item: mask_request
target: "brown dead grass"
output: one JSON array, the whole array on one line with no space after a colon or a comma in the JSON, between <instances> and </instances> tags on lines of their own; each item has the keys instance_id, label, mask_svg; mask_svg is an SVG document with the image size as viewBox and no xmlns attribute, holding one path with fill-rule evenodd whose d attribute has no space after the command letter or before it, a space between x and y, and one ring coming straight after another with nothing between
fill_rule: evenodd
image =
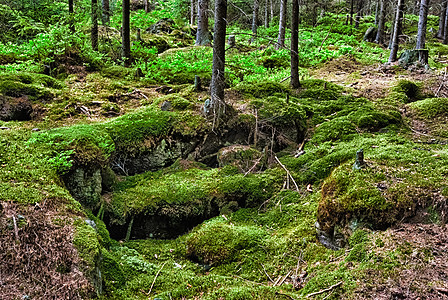
<instances>
[{"instance_id":1,"label":"brown dead grass","mask_svg":"<svg viewBox=\"0 0 448 300\"><path fill-rule=\"evenodd\" d=\"M10 202L0 202L0 299L4 300L15 299L23 299L27 296L31 299L82 299L92 292L92 286L79 269L80 259L72 242L74 230L71 219L67 216L59 216L57 201L48 201L40 207L36 206L23 207ZM17 222L14 227L14 218Z\"/></svg>"}]
</instances>

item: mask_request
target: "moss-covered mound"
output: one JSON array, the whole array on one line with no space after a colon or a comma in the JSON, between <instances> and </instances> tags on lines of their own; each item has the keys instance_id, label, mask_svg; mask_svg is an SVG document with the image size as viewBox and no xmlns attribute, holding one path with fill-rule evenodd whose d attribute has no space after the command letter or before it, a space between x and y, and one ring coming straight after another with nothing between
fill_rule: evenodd
<instances>
[{"instance_id":1,"label":"moss-covered mound","mask_svg":"<svg viewBox=\"0 0 448 300\"><path fill-rule=\"evenodd\" d=\"M426 119L431 119L439 117L444 117L448 116L448 98L429 98L423 100L417 101L410 104L409 105L412 109L416 111L418 115Z\"/></svg>"},{"instance_id":2,"label":"moss-covered mound","mask_svg":"<svg viewBox=\"0 0 448 300\"><path fill-rule=\"evenodd\" d=\"M259 204L269 198L280 186L282 179L281 171L272 170L264 174L243 176L237 169L229 166L223 169L211 169L211 170L192 168L185 170L177 170L176 164L166 170L128 177L125 181L117 185L111 201L106 204L106 213L112 225L122 226L134 219L131 236L140 238L149 237L172 237L180 234L207 219L216 216L222 211L230 211L243 207L252 207ZM124 228L116 230L118 235L124 234Z\"/></svg>"},{"instance_id":3,"label":"moss-covered mound","mask_svg":"<svg viewBox=\"0 0 448 300\"><path fill-rule=\"evenodd\" d=\"M22 72L16 73L0 73L0 94L13 97L29 96L33 99L51 99L54 95L53 90L63 88L60 82L53 78L42 74L38 74Z\"/></svg>"}]
</instances>

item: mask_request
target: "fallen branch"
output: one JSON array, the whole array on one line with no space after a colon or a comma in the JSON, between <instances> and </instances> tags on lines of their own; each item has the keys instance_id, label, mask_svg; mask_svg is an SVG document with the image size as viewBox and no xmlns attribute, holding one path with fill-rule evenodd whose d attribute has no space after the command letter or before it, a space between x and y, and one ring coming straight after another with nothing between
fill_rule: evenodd
<instances>
[{"instance_id":1,"label":"fallen branch","mask_svg":"<svg viewBox=\"0 0 448 300\"><path fill-rule=\"evenodd\" d=\"M306 297L307 298L324 293L330 291L339 286L343 284L343 281L342 281L338 282L339 283L333 285L326 289L324 289L320 291L308 294Z\"/></svg>"},{"instance_id":2,"label":"fallen branch","mask_svg":"<svg viewBox=\"0 0 448 300\"><path fill-rule=\"evenodd\" d=\"M445 69L444 73L443 78L439 87L436 93L435 92L435 97L437 98L441 89L444 85L445 80L447 73L447 67L445 67Z\"/></svg>"},{"instance_id":3,"label":"fallen branch","mask_svg":"<svg viewBox=\"0 0 448 300\"><path fill-rule=\"evenodd\" d=\"M19 241L18 229L16 220L15 216L13 216L13 220L14 230L16 240Z\"/></svg>"},{"instance_id":4,"label":"fallen branch","mask_svg":"<svg viewBox=\"0 0 448 300\"><path fill-rule=\"evenodd\" d=\"M280 162L277 156L275 156L276 161L277 161L282 168L287 172L287 181L289 181L289 177L291 179L294 184L298 193L299 189L299 188L297 184L287 168Z\"/></svg>"},{"instance_id":5,"label":"fallen branch","mask_svg":"<svg viewBox=\"0 0 448 300\"><path fill-rule=\"evenodd\" d=\"M250 173L259 163L263 157L260 157L255 163L244 175L244 177Z\"/></svg>"},{"instance_id":6,"label":"fallen branch","mask_svg":"<svg viewBox=\"0 0 448 300\"><path fill-rule=\"evenodd\" d=\"M268 278L273 284L274 282L267 272L266 271L266 270L263 264L261 263L260 263L262 267L264 272Z\"/></svg>"},{"instance_id":7,"label":"fallen branch","mask_svg":"<svg viewBox=\"0 0 448 300\"><path fill-rule=\"evenodd\" d=\"M156 274L156 275L153 281L149 291L148 294L148 296L151 292L158 276L161 271L166 264L168 262L165 262L161 267Z\"/></svg>"}]
</instances>

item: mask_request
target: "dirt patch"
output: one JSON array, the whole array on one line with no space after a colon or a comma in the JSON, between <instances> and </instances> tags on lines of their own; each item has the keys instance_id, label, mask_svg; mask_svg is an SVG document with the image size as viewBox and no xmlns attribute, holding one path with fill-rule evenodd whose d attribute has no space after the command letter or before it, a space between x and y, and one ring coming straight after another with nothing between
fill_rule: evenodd
<instances>
[{"instance_id":1,"label":"dirt patch","mask_svg":"<svg viewBox=\"0 0 448 300\"><path fill-rule=\"evenodd\" d=\"M398 258L401 264L386 278L378 270L366 270L365 279L360 283L359 287L355 292L355 299L448 299L448 225L441 226L433 224L402 224L397 227L387 230L382 236L386 242L382 250L385 252L399 249L403 254Z\"/></svg>"}]
</instances>

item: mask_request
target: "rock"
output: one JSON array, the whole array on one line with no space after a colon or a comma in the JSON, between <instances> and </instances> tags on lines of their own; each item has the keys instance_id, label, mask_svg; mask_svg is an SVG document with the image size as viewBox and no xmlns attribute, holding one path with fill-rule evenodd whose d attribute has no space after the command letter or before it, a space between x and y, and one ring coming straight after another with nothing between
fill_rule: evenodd
<instances>
[{"instance_id":1,"label":"rock","mask_svg":"<svg viewBox=\"0 0 448 300\"><path fill-rule=\"evenodd\" d=\"M173 31L173 27L175 24L175 22L171 19L167 18L163 18L154 24L149 27L146 31L149 33L153 34L170 33Z\"/></svg>"},{"instance_id":2,"label":"rock","mask_svg":"<svg viewBox=\"0 0 448 300\"><path fill-rule=\"evenodd\" d=\"M63 180L67 188L72 196L78 201L85 206L93 210L98 208L100 203L100 198L102 190L102 182L101 169L99 168L90 169L88 168L78 167L63 176Z\"/></svg>"},{"instance_id":3,"label":"rock","mask_svg":"<svg viewBox=\"0 0 448 300\"><path fill-rule=\"evenodd\" d=\"M0 120L5 121L26 121L31 119L31 115L33 111L31 103L27 96L17 98L6 96L0 95Z\"/></svg>"},{"instance_id":4,"label":"rock","mask_svg":"<svg viewBox=\"0 0 448 300\"><path fill-rule=\"evenodd\" d=\"M167 111L171 110L172 106L171 102L169 101L164 101L161 105L161 107L160 107L162 111Z\"/></svg>"},{"instance_id":5,"label":"rock","mask_svg":"<svg viewBox=\"0 0 448 300\"><path fill-rule=\"evenodd\" d=\"M250 147L251 146L237 145L232 145L232 146L221 148L218 152L217 158L220 167L231 165L237 167L241 172L254 171L258 170L262 165L261 161L263 154L257 150Z\"/></svg>"},{"instance_id":6,"label":"rock","mask_svg":"<svg viewBox=\"0 0 448 300\"><path fill-rule=\"evenodd\" d=\"M377 34L377 28L375 27L369 27L366 31L364 35L363 40L369 42L374 42L375 39Z\"/></svg>"},{"instance_id":7,"label":"rock","mask_svg":"<svg viewBox=\"0 0 448 300\"><path fill-rule=\"evenodd\" d=\"M8 127L2 127L4 126L0 127L0 130L10 130L10 128Z\"/></svg>"},{"instance_id":8,"label":"rock","mask_svg":"<svg viewBox=\"0 0 448 300\"><path fill-rule=\"evenodd\" d=\"M33 128L32 131L35 132L41 131L41 129L37 128Z\"/></svg>"},{"instance_id":9,"label":"rock","mask_svg":"<svg viewBox=\"0 0 448 300\"><path fill-rule=\"evenodd\" d=\"M367 164L366 164L364 160L364 156L363 149L361 149L356 152L356 159L354 164L353 167L354 170L360 170L366 167Z\"/></svg>"}]
</instances>

